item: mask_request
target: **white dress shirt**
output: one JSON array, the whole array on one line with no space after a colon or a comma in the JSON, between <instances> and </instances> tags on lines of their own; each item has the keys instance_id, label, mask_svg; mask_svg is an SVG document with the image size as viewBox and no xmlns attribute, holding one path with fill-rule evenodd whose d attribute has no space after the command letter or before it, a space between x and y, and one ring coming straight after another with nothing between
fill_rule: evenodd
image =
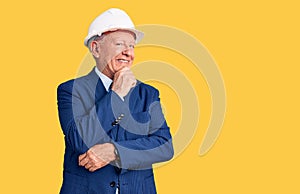
<instances>
[{"instance_id":1,"label":"white dress shirt","mask_svg":"<svg viewBox=\"0 0 300 194\"><path fill-rule=\"evenodd\" d=\"M95 71L96 73L100 78L106 90L107 91L108 91L110 86L112 82L112 80L101 72L100 72L98 68L96 66Z\"/></svg>"}]
</instances>

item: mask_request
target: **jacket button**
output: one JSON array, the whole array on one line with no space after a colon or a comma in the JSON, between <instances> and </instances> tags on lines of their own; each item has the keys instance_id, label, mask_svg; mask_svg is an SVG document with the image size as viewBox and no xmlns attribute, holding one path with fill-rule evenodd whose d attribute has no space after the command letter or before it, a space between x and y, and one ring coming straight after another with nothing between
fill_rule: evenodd
<instances>
[{"instance_id":1,"label":"jacket button","mask_svg":"<svg viewBox=\"0 0 300 194\"><path fill-rule=\"evenodd\" d=\"M111 187L115 187L116 184L115 181L112 181L110 184Z\"/></svg>"},{"instance_id":2,"label":"jacket button","mask_svg":"<svg viewBox=\"0 0 300 194\"><path fill-rule=\"evenodd\" d=\"M113 123L112 121L112 126L115 126L119 123L115 121Z\"/></svg>"}]
</instances>

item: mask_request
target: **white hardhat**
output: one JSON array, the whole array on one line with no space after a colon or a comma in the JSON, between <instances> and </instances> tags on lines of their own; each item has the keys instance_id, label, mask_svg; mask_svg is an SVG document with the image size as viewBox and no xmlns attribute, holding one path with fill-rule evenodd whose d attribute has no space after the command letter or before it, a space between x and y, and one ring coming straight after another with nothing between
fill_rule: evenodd
<instances>
[{"instance_id":1,"label":"white hardhat","mask_svg":"<svg viewBox=\"0 0 300 194\"><path fill-rule=\"evenodd\" d=\"M84 45L88 47L88 40L93 37L97 35L100 36L105 32L110 31L114 31L120 29L128 30L129 31L133 32L136 36L136 43L140 41L143 38L144 34L143 32L136 30L132 21L128 15L122 10L116 8L112 8L104 12L95 19L91 24L88 31L88 34L84 40Z\"/></svg>"}]
</instances>

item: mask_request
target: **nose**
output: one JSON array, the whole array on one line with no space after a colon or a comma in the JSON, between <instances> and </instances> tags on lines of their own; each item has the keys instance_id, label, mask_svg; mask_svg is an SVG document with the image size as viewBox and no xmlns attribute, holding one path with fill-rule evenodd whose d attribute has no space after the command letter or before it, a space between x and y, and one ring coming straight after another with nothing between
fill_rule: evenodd
<instances>
[{"instance_id":1,"label":"nose","mask_svg":"<svg viewBox=\"0 0 300 194\"><path fill-rule=\"evenodd\" d=\"M127 56L134 56L134 49L130 47L127 46L122 52L122 54L126 55Z\"/></svg>"}]
</instances>

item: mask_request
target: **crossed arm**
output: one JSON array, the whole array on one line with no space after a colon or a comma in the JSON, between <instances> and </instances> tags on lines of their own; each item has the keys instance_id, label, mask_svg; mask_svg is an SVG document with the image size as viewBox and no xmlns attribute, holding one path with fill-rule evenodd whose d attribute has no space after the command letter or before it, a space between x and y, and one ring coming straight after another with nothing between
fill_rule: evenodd
<instances>
[{"instance_id":1,"label":"crossed arm","mask_svg":"<svg viewBox=\"0 0 300 194\"><path fill-rule=\"evenodd\" d=\"M61 85L58 89L58 103L60 122L68 143L79 156L78 161L79 165L84 167L90 171L94 171L118 159L121 161L121 168L130 169L148 168L154 163L169 160L173 155L173 150L170 132L166 123L155 122L156 117L163 117L159 103L155 103L156 105L151 109L150 114L154 120L151 123L152 132L145 136L132 140L128 140L116 141L111 135L114 129L111 125L110 121L115 119L117 110L113 110L112 99L114 99L117 105L122 111L126 110L126 104L120 99L126 95L132 86L133 88L136 83L124 78L115 81L112 90L101 99L87 112L83 110L78 110L74 111L74 107L81 107L82 101L82 97L75 95L72 89L74 85ZM154 96L154 101L159 101L158 92ZM76 114L76 112L85 112L85 114ZM115 154L118 150L118 155Z\"/></svg>"}]
</instances>

